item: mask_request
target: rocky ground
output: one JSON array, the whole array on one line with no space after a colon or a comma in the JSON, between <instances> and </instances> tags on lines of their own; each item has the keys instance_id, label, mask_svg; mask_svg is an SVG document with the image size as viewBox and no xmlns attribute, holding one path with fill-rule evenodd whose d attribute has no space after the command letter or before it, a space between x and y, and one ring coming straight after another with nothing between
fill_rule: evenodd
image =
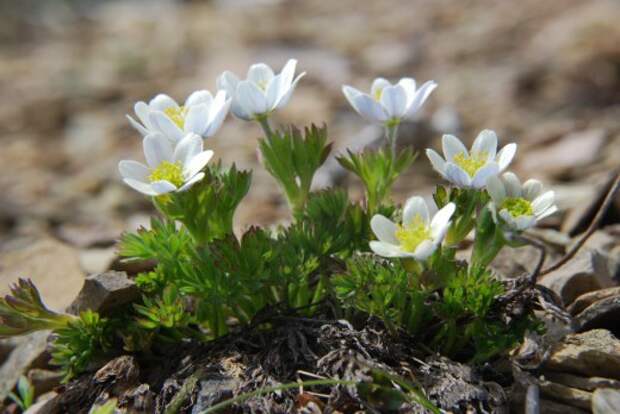
<instances>
[{"instance_id":1,"label":"rocky ground","mask_svg":"<svg viewBox=\"0 0 620 414\"><path fill-rule=\"evenodd\" d=\"M352 0L326 1L226 0L203 2L139 1L108 2L78 1L53 2L54 7L33 1L0 2L0 163L0 294L19 276L31 276L52 308L63 309L75 299L86 275L115 269L135 272L117 261L114 242L122 231L142 225L152 211L147 201L121 184L116 167L119 159L141 157L140 138L123 117L135 103L162 91L180 99L196 88L214 89L216 76L227 68L241 74L249 64L261 60L279 67L290 57L299 59L299 68L308 72L289 104L276 118L283 123L327 122L338 152L347 147L360 148L380 138L382 131L367 125L349 108L339 89L344 82L364 89L375 76L433 79L440 83L418 122L401 127L400 143L420 149L438 146L441 134L449 131L470 141L483 127L496 130L503 144L514 140L520 147L513 170L522 176L540 178L556 191L561 213L547 220L538 235L550 245L549 263L562 255L588 226L620 164L620 6L613 0L576 0L503 2L440 0L363 2ZM523 381L537 381L547 412L590 410L593 400L609 397L598 388L620 388L620 332L615 322L620 312L620 198L616 198L595 234L569 263L542 278L540 283L559 294L574 320L567 326L552 330L558 337L547 346L534 337L517 352L523 367ZM253 188L235 218L239 232L250 224L268 225L288 218L286 205L256 157L258 127L229 117L221 131L207 143L223 161L254 169ZM16 373L28 372L42 394L59 383L47 364L45 335L35 335L29 340L0 343L0 395L13 387ZM428 194L439 179L422 156L398 183L396 197L400 200L414 193ZM501 256L496 263L499 274L517 276L535 262L535 250L522 249L516 254ZM330 162L314 185L348 185L353 196L360 196L359 184ZM526 357L545 359L545 369L529 370Z\"/></svg>"}]
</instances>

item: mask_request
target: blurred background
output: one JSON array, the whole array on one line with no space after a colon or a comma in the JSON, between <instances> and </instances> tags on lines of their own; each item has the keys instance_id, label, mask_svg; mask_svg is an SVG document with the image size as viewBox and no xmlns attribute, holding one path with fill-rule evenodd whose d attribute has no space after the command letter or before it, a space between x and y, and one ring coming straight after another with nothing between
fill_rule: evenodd
<instances>
[{"instance_id":1,"label":"blurred background","mask_svg":"<svg viewBox=\"0 0 620 414\"><path fill-rule=\"evenodd\" d=\"M129 126L124 114L133 112L133 103L164 92L181 101L195 89L215 90L215 79L226 68L242 76L251 63L263 61L279 70L290 56L299 60L298 71L308 71L287 107L276 115L277 123L327 123L337 153L348 147L359 149L381 138L382 130L367 125L348 105L340 90L343 83L367 90L373 78L413 76L420 82L433 79L439 84L416 123L401 126L399 142L417 149L440 146L441 133L451 132L470 142L482 128L495 129L502 145L515 141L520 147L512 169L525 178L536 177L556 189L562 213L549 220L547 226L573 234L580 230L620 160L620 3L616 0L493 1L489 0L386 0L378 2L351 0L220 0L206 1L0 0L0 292L18 276L33 277L52 305L60 306L73 298L85 273L105 270L118 264L113 243L123 231L146 223L151 209L148 200L122 184L116 168L120 159L142 159L141 136ZM218 134L205 143L226 163L254 169L253 188L236 215L238 232L252 224L268 225L288 218L288 210L273 181L257 163L256 144L261 132L257 125L229 117ZM397 184L396 200L415 193L430 194L438 178L423 155ZM316 186L348 185L353 198L361 195L359 183L330 161L314 182Z\"/></svg>"}]
</instances>

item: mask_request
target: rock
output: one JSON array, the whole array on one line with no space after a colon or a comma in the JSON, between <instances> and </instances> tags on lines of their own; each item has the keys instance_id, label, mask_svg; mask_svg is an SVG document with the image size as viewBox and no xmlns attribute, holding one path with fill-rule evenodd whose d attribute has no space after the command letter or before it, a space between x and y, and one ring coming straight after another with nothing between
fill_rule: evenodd
<instances>
[{"instance_id":1,"label":"rock","mask_svg":"<svg viewBox=\"0 0 620 414\"><path fill-rule=\"evenodd\" d=\"M609 272L607 261L607 256L595 250L581 250L570 260L560 268L547 274L540 279L538 283L549 288L558 294L563 301L565 305L572 303L578 296L598 289L610 287L614 285L614 283Z\"/></svg>"},{"instance_id":2,"label":"rock","mask_svg":"<svg viewBox=\"0 0 620 414\"><path fill-rule=\"evenodd\" d=\"M578 333L586 330L602 328L604 329L608 329L618 336L620 333L620 327L618 324L618 320L620 320L620 296L613 296L597 301L588 307L574 318L575 325L575 329Z\"/></svg>"},{"instance_id":3,"label":"rock","mask_svg":"<svg viewBox=\"0 0 620 414\"><path fill-rule=\"evenodd\" d=\"M552 382L564 385L569 387L576 388L588 391L593 391L598 388L609 388L620 389L620 381L608 378L596 377L584 377L563 373L545 372L544 377Z\"/></svg>"},{"instance_id":4,"label":"rock","mask_svg":"<svg viewBox=\"0 0 620 414\"><path fill-rule=\"evenodd\" d=\"M539 383L541 394L553 399L567 404L573 406L585 409L590 409L592 398L592 393L547 381L544 380Z\"/></svg>"},{"instance_id":5,"label":"rock","mask_svg":"<svg viewBox=\"0 0 620 414\"><path fill-rule=\"evenodd\" d=\"M620 413L620 391L614 389L602 388L596 390L593 395L592 402L592 407L591 407L593 414L615 414Z\"/></svg>"},{"instance_id":6,"label":"rock","mask_svg":"<svg viewBox=\"0 0 620 414\"><path fill-rule=\"evenodd\" d=\"M60 385L63 375L59 370L52 371L52 370L38 368L34 368L29 370L27 376L34 388L37 396L48 392L52 390L56 387Z\"/></svg>"},{"instance_id":7,"label":"rock","mask_svg":"<svg viewBox=\"0 0 620 414\"><path fill-rule=\"evenodd\" d=\"M113 246L108 248L93 248L81 251L80 254L80 264L82 268L87 274L100 273L110 270L111 265L114 263L117 257L116 254L117 249Z\"/></svg>"},{"instance_id":8,"label":"rock","mask_svg":"<svg viewBox=\"0 0 620 414\"><path fill-rule=\"evenodd\" d=\"M597 329L582 333L570 334L560 343L553 346L549 353L549 357L544 366L548 370L552 371L570 373L587 376L602 377L616 379L620 379L620 341L607 330Z\"/></svg>"},{"instance_id":9,"label":"rock","mask_svg":"<svg viewBox=\"0 0 620 414\"><path fill-rule=\"evenodd\" d=\"M540 408L540 413L545 414L585 414L589 412L573 406L559 403L551 400L545 399L541 399L539 404Z\"/></svg>"},{"instance_id":10,"label":"rock","mask_svg":"<svg viewBox=\"0 0 620 414\"><path fill-rule=\"evenodd\" d=\"M19 277L26 277L32 279L39 291L45 303L53 310L61 311L75 298L84 280L84 275L80 266L78 252L69 246L49 238L36 241L26 246L19 246L0 252L0 294L9 294L9 284L17 281Z\"/></svg>"},{"instance_id":11,"label":"rock","mask_svg":"<svg viewBox=\"0 0 620 414\"><path fill-rule=\"evenodd\" d=\"M27 335L25 340L13 350L2 366L0 366L0 401L5 399L7 395L15 386L20 376L25 374L32 368L42 368L46 366L49 359L49 355L46 351L48 342L49 331L40 331Z\"/></svg>"},{"instance_id":12,"label":"rock","mask_svg":"<svg viewBox=\"0 0 620 414\"><path fill-rule=\"evenodd\" d=\"M240 386L240 381L226 376L214 376L200 381L195 403L190 414L199 414L211 406L234 396L234 391Z\"/></svg>"},{"instance_id":13,"label":"rock","mask_svg":"<svg viewBox=\"0 0 620 414\"><path fill-rule=\"evenodd\" d=\"M602 289L591 292L586 293L578 297L567 309L572 315L576 315L580 313L595 302L611 297L620 296L620 287L612 287L610 288Z\"/></svg>"},{"instance_id":14,"label":"rock","mask_svg":"<svg viewBox=\"0 0 620 414\"><path fill-rule=\"evenodd\" d=\"M539 174L559 175L569 170L578 168L591 163L600 157L602 147L605 143L607 132L601 129L590 129L588 130L575 132L565 136L555 143L547 145L543 148L531 151L523 160L519 165L522 171L535 171Z\"/></svg>"},{"instance_id":15,"label":"rock","mask_svg":"<svg viewBox=\"0 0 620 414\"><path fill-rule=\"evenodd\" d=\"M109 271L109 272L92 275L87 277L79 294L72 304L68 307L67 311L73 314L77 314L88 309L104 313L112 308L132 302L138 297L139 291L134 281L130 280L124 272Z\"/></svg>"},{"instance_id":16,"label":"rock","mask_svg":"<svg viewBox=\"0 0 620 414\"><path fill-rule=\"evenodd\" d=\"M82 248L107 247L114 245L124 228L118 223L110 221L109 222L91 223L84 223L76 224L68 223L58 228L55 234L58 238L74 246Z\"/></svg>"}]
</instances>

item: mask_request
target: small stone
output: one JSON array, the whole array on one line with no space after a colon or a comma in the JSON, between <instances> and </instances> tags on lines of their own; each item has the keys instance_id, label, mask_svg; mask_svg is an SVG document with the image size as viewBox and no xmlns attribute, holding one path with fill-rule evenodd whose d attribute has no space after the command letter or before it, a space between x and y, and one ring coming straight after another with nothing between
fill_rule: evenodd
<instances>
[{"instance_id":1,"label":"small stone","mask_svg":"<svg viewBox=\"0 0 620 414\"><path fill-rule=\"evenodd\" d=\"M46 366L49 359L49 355L46 350L47 350L49 331L38 331L26 336L23 342L14 349L1 367L0 365L0 401L5 399L7 395L15 386L20 376L26 374L30 369L38 367L41 368Z\"/></svg>"},{"instance_id":2,"label":"small stone","mask_svg":"<svg viewBox=\"0 0 620 414\"><path fill-rule=\"evenodd\" d=\"M589 409L592 401L592 393L563 385L543 380L539 383L541 394L543 395L567 404L571 406L574 406L585 409Z\"/></svg>"},{"instance_id":3,"label":"small stone","mask_svg":"<svg viewBox=\"0 0 620 414\"><path fill-rule=\"evenodd\" d=\"M24 246L20 246L0 252L0 295L9 294L9 285L15 282L21 277L26 277L31 279L39 291L43 300L47 306L56 311L61 311L75 298L84 280L84 275L80 266L78 252L71 247L52 239L43 239Z\"/></svg>"},{"instance_id":4,"label":"small stone","mask_svg":"<svg viewBox=\"0 0 620 414\"><path fill-rule=\"evenodd\" d=\"M115 307L123 305L132 302L138 297L139 291L134 281L129 279L126 273L122 272L111 271L103 273L92 275L86 278L82 289L77 297L67 310L69 313L76 314L89 309L104 313Z\"/></svg>"},{"instance_id":5,"label":"small stone","mask_svg":"<svg viewBox=\"0 0 620 414\"><path fill-rule=\"evenodd\" d=\"M87 274L100 273L110 270L111 265L113 264L116 258L116 252L117 250L114 246L109 248L95 248L84 250L80 252L80 264L82 268Z\"/></svg>"},{"instance_id":6,"label":"small stone","mask_svg":"<svg viewBox=\"0 0 620 414\"><path fill-rule=\"evenodd\" d=\"M53 371L45 369L38 368L34 368L29 371L27 376L31 383L34 388L36 395L40 395L48 392L52 390L60 384L63 377L63 373L58 370Z\"/></svg>"},{"instance_id":7,"label":"small stone","mask_svg":"<svg viewBox=\"0 0 620 414\"><path fill-rule=\"evenodd\" d=\"M610 288L602 289L591 292L586 293L578 297L567 309L572 315L576 315L580 313L588 307L594 303L607 298L618 296L620 296L620 287L612 287Z\"/></svg>"},{"instance_id":8,"label":"small stone","mask_svg":"<svg viewBox=\"0 0 620 414\"><path fill-rule=\"evenodd\" d=\"M597 390L593 393L592 402L592 407L591 407L593 414L615 414L620 413L620 391L613 389L606 388L602 388Z\"/></svg>"},{"instance_id":9,"label":"small stone","mask_svg":"<svg viewBox=\"0 0 620 414\"><path fill-rule=\"evenodd\" d=\"M569 335L561 342L552 347L548 359L545 364L545 368L553 371L571 373L580 375L620 379L620 341L608 331L603 329L596 329L587 332Z\"/></svg>"},{"instance_id":10,"label":"small stone","mask_svg":"<svg viewBox=\"0 0 620 414\"><path fill-rule=\"evenodd\" d=\"M599 328L608 329L615 334L620 334L620 328L618 325L618 320L620 320L620 296L613 296L597 301L588 307L574 318L575 326L575 330L579 332L592 329L597 329Z\"/></svg>"},{"instance_id":11,"label":"small stone","mask_svg":"<svg viewBox=\"0 0 620 414\"><path fill-rule=\"evenodd\" d=\"M620 389L620 381L608 378L596 377L584 377L565 373L545 372L544 377L552 382L564 385L569 387L576 388L588 391L593 391L599 388L609 388Z\"/></svg>"},{"instance_id":12,"label":"small stone","mask_svg":"<svg viewBox=\"0 0 620 414\"><path fill-rule=\"evenodd\" d=\"M540 279L538 283L549 288L558 294L565 305L572 303L578 296L598 289L610 287L614 285L613 280L609 272L606 256L598 251L589 249L581 251L564 265L558 269L549 273Z\"/></svg>"}]
</instances>

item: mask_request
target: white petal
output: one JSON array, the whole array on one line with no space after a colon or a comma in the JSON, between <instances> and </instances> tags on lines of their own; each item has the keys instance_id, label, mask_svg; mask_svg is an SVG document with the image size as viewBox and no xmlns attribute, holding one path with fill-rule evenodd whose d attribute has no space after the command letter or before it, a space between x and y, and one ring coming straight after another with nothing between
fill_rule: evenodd
<instances>
[{"instance_id":1,"label":"white petal","mask_svg":"<svg viewBox=\"0 0 620 414\"><path fill-rule=\"evenodd\" d=\"M497 144L498 140L495 132L487 129L480 132L476 138L473 144L470 152L472 155L476 154L487 153L487 160L491 161L495 160L497 149Z\"/></svg>"},{"instance_id":2,"label":"white petal","mask_svg":"<svg viewBox=\"0 0 620 414\"><path fill-rule=\"evenodd\" d=\"M541 194L543 189L543 185L540 181L533 179L529 179L523 184L522 191L522 196L526 199L530 201L534 200L537 197Z\"/></svg>"},{"instance_id":3,"label":"white petal","mask_svg":"<svg viewBox=\"0 0 620 414\"><path fill-rule=\"evenodd\" d=\"M130 123L142 136L146 136L151 132L147 129L141 124L135 120L129 115L126 115Z\"/></svg>"},{"instance_id":4,"label":"white petal","mask_svg":"<svg viewBox=\"0 0 620 414\"><path fill-rule=\"evenodd\" d=\"M206 150L198 154L191 159L188 164L185 164L183 174L186 179L190 178L199 173L207 164L212 157L214 152L210 150Z\"/></svg>"},{"instance_id":5,"label":"white petal","mask_svg":"<svg viewBox=\"0 0 620 414\"><path fill-rule=\"evenodd\" d=\"M182 192L187 190L196 183L202 180L205 176L206 175L202 172L195 175L184 184L176 191L178 192Z\"/></svg>"},{"instance_id":6,"label":"white petal","mask_svg":"<svg viewBox=\"0 0 620 414\"><path fill-rule=\"evenodd\" d=\"M203 150L203 141L199 135L193 134L190 133L183 138L176 146L174 150L173 160L176 162L180 162L184 166L188 164L191 160Z\"/></svg>"},{"instance_id":7,"label":"white petal","mask_svg":"<svg viewBox=\"0 0 620 414\"><path fill-rule=\"evenodd\" d=\"M371 220L370 225L374 233L381 242L389 243L395 245L400 244L395 235L397 229L397 225L383 215L374 215Z\"/></svg>"},{"instance_id":8,"label":"white petal","mask_svg":"<svg viewBox=\"0 0 620 414\"><path fill-rule=\"evenodd\" d=\"M409 198L406 202L403 211L403 225L408 225L415 217L419 215L423 219L424 223L428 224L430 219L429 218L429 213L427 205L423 198L424 197L415 196Z\"/></svg>"},{"instance_id":9,"label":"white petal","mask_svg":"<svg viewBox=\"0 0 620 414\"><path fill-rule=\"evenodd\" d=\"M274 109L278 109L282 107L287 104L291 97L294 90L295 90L296 86L301 78L305 76L306 72L302 72L304 73L299 74L288 88L284 89L281 85L279 93L280 97L276 103ZM279 82L283 82L282 80Z\"/></svg>"},{"instance_id":10,"label":"white petal","mask_svg":"<svg viewBox=\"0 0 620 414\"><path fill-rule=\"evenodd\" d=\"M297 64L297 60L293 59L289 59L283 68L280 73L280 81L281 83L280 87L287 90L292 85ZM298 75L298 80L300 77Z\"/></svg>"},{"instance_id":11,"label":"white petal","mask_svg":"<svg viewBox=\"0 0 620 414\"><path fill-rule=\"evenodd\" d=\"M471 183L471 179L467 173L462 169L458 166L452 163L446 163L445 175L446 179L459 187L465 188L470 187Z\"/></svg>"},{"instance_id":12,"label":"white petal","mask_svg":"<svg viewBox=\"0 0 620 414\"><path fill-rule=\"evenodd\" d=\"M135 179L126 178L122 181L135 190L144 194L151 196L155 196L160 194L154 190L150 184L135 180Z\"/></svg>"},{"instance_id":13,"label":"white petal","mask_svg":"<svg viewBox=\"0 0 620 414\"><path fill-rule=\"evenodd\" d=\"M436 243L440 243L448 229L452 215L454 214L456 207L454 203L450 202L436 213L433 218L430 225L431 229L431 235L433 239Z\"/></svg>"},{"instance_id":14,"label":"white petal","mask_svg":"<svg viewBox=\"0 0 620 414\"><path fill-rule=\"evenodd\" d=\"M267 86L265 93L269 110L271 110L275 108L277 104L279 99L282 95L281 90L281 77L282 76L278 75L271 79ZM283 92L286 93L286 91Z\"/></svg>"},{"instance_id":15,"label":"white petal","mask_svg":"<svg viewBox=\"0 0 620 414\"><path fill-rule=\"evenodd\" d=\"M495 161L487 164L478 170L472 180L471 185L474 188L478 189L484 187L489 177L499 174L499 168Z\"/></svg>"},{"instance_id":16,"label":"white petal","mask_svg":"<svg viewBox=\"0 0 620 414\"><path fill-rule=\"evenodd\" d=\"M207 129L203 135L206 138L214 135L218 131L227 115L229 110L231 106L232 101L229 97L220 108L212 105L209 122Z\"/></svg>"},{"instance_id":17,"label":"white petal","mask_svg":"<svg viewBox=\"0 0 620 414\"><path fill-rule=\"evenodd\" d=\"M150 124L149 115L151 109L145 102L139 101L134 106L134 111L142 124L146 129L152 129L152 125Z\"/></svg>"},{"instance_id":18,"label":"white petal","mask_svg":"<svg viewBox=\"0 0 620 414\"><path fill-rule=\"evenodd\" d=\"M401 85L397 85L393 86L386 86L383 90L381 97L381 103L385 109L387 114L391 118L401 118L405 113L407 109L407 95L404 89Z\"/></svg>"},{"instance_id":19,"label":"white petal","mask_svg":"<svg viewBox=\"0 0 620 414\"><path fill-rule=\"evenodd\" d=\"M505 170L511 162L516 152L517 148L517 144L511 143L502 148L497 155L497 162L500 168L500 172Z\"/></svg>"},{"instance_id":20,"label":"white petal","mask_svg":"<svg viewBox=\"0 0 620 414\"><path fill-rule=\"evenodd\" d=\"M415 79L411 78L401 78L397 85L401 85L404 89L407 95L407 107L409 108L412 102L415 97L416 89L416 83Z\"/></svg>"},{"instance_id":21,"label":"white petal","mask_svg":"<svg viewBox=\"0 0 620 414\"><path fill-rule=\"evenodd\" d=\"M434 169L438 172L443 176L445 177L446 162L445 161L437 152L431 149L427 149L426 152L427 156L429 159Z\"/></svg>"},{"instance_id":22,"label":"white petal","mask_svg":"<svg viewBox=\"0 0 620 414\"><path fill-rule=\"evenodd\" d=\"M185 108L190 107L194 105L205 104L208 106L212 103L213 97L211 93L207 90L201 90L193 92L186 100L185 103Z\"/></svg>"},{"instance_id":23,"label":"white petal","mask_svg":"<svg viewBox=\"0 0 620 414\"><path fill-rule=\"evenodd\" d=\"M409 119L412 119L422 106L437 86L437 83L433 81L427 81L417 90L413 99L409 105L407 112L405 116Z\"/></svg>"},{"instance_id":24,"label":"white petal","mask_svg":"<svg viewBox=\"0 0 620 414\"><path fill-rule=\"evenodd\" d=\"M177 188L174 184L173 184L166 180L159 180L161 181L156 181L152 183L151 184L152 189L159 195L160 195L172 192L178 189Z\"/></svg>"},{"instance_id":25,"label":"white petal","mask_svg":"<svg viewBox=\"0 0 620 414\"><path fill-rule=\"evenodd\" d=\"M375 123L382 123L389 119L382 105L377 102L368 95L364 94L361 94L354 98L353 105L354 109L361 115L369 121Z\"/></svg>"},{"instance_id":26,"label":"white petal","mask_svg":"<svg viewBox=\"0 0 620 414\"><path fill-rule=\"evenodd\" d=\"M456 137L452 135L447 134L442 136L442 147L444 155L446 162L452 162L454 157L459 154L463 154L463 156L468 156L469 154L467 149L460 140Z\"/></svg>"},{"instance_id":27,"label":"white petal","mask_svg":"<svg viewBox=\"0 0 620 414\"><path fill-rule=\"evenodd\" d=\"M371 249L374 253L383 257L392 258L397 257L401 257L406 256L402 251L399 246L379 241L370 241L369 245Z\"/></svg>"},{"instance_id":28,"label":"white petal","mask_svg":"<svg viewBox=\"0 0 620 414\"><path fill-rule=\"evenodd\" d=\"M504 183L507 197L522 197L522 187L521 183L519 179L515 174L511 172L507 172L502 175L502 179Z\"/></svg>"},{"instance_id":29,"label":"white petal","mask_svg":"<svg viewBox=\"0 0 620 414\"><path fill-rule=\"evenodd\" d=\"M218 89L222 89L226 91L231 97L235 96L236 91L239 80L237 76L233 73L229 71L224 71L217 79L216 84Z\"/></svg>"},{"instance_id":30,"label":"white petal","mask_svg":"<svg viewBox=\"0 0 620 414\"><path fill-rule=\"evenodd\" d=\"M486 182L486 187L487 191L493 202L497 205L501 205L506 197L506 192L502 180L498 177L494 175L488 178Z\"/></svg>"},{"instance_id":31,"label":"white petal","mask_svg":"<svg viewBox=\"0 0 620 414\"><path fill-rule=\"evenodd\" d=\"M268 110L267 101L264 93L260 90L256 84L248 81L240 81L237 87L237 95L240 105L246 113L252 116L266 113Z\"/></svg>"},{"instance_id":32,"label":"white petal","mask_svg":"<svg viewBox=\"0 0 620 414\"><path fill-rule=\"evenodd\" d=\"M423 261L433 254L437 247L431 240L424 240L417 246L414 253L413 252L413 257L418 260Z\"/></svg>"},{"instance_id":33,"label":"white petal","mask_svg":"<svg viewBox=\"0 0 620 414\"><path fill-rule=\"evenodd\" d=\"M146 182L150 174L149 168L145 165L139 162L131 160L124 160L119 162L119 171L122 177Z\"/></svg>"},{"instance_id":34,"label":"white petal","mask_svg":"<svg viewBox=\"0 0 620 414\"><path fill-rule=\"evenodd\" d=\"M152 110L163 111L169 108L178 108L179 106L176 101L167 95L163 94L160 94L155 97L149 102L149 106Z\"/></svg>"},{"instance_id":35,"label":"white petal","mask_svg":"<svg viewBox=\"0 0 620 414\"><path fill-rule=\"evenodd\" d=\"M514 218L514 222L517 230L518 230L522 231L534 226L536 223L536 217L532 216L523 215L518 217Z\"/></svg>"},{"instance_id":36,"label":"white petal","mask_svg":"<svg viewBox=\"0 0 620 414\"><path fill-rule=\"evenodd\" d=\"M170 140L174 141L178 141L182 139L184 135L184 132L166 115L160 111L152 111L149 115L150 123L155 127L162 133L167 136Z\"/></svg>"},{"instance_id":37,"label":"white petal","mask_svg":"<svg viewBox=\"0 0 620 414\"><path fill-rule=\"evenodd\" d=\"M541 220L557 212L558 210L557 206L553 205L552 206L536 215L537 220Z\"/></svg>"},{"instance_id":38,"label":"white petal","mask_svg":"<svg viewBox=\"0 0 620 414\"><path fill-rule=\"evenodd\" d=\"M381 78L376 78L373 82L371 86L370 94L373 99L375 99L385 87L391 86L391 83L385 79L380 77Z\"/></svg>"},{"instance_id":39,"label":"white petal","mask_svg":"<svg viewBox=\"0 0 620 414\"><path fill-rule=\"evenodd\" d=\"M207 127L208 120L209 114L209 108L205 103L196 105L190 107L187 114L185 118L184 127L184 133L193 133L202 136L205 131Z\"/></svg>"},{"instance_id":40,"label":"white petal","mask_svg":"<svg viewBox=\"0 0 620 414\"><path fill-rule=\"evenodd\" d=\"M555 196L554 191L548 191L536 198L532 203L532 208L536 216L549 208L554 205Z\"/></svg>"},{"instance_id":41,"label":"white petal","mask_svg":"<svg viewBox=\"0 0 620 414\"><path fill-rule=\"evenodd\" d=\"M355 108L355 106L354 101L356 97L362 94L362 92L357 89L352 87L348 85L343 85L342 87L342 91L351 106Z\"/></svg>"},{"instance_id":42,"label":"white petal","mask_svg":"<svg viewBox=\"0 0 620 414\"><path fill-rule=\"evenodd\" d=\"M262 84L266 84L274 77L274 73L272 69L267 65L263 63L258 63L250 66L247 73L247 80L248 80L258 85Z\"/></svg>"},{"instance_id":43,"label":"white petal","mask_svg":"<svg viewBox=\"0 0 620 414\"><path fill-rule=\"evenodd\" d=\"M146 160L149 167L155 168L164 161L173 161L173 148L168 139L162 133L152 133L143 139L143 147Z\"/></svg>"}]
</instances>

